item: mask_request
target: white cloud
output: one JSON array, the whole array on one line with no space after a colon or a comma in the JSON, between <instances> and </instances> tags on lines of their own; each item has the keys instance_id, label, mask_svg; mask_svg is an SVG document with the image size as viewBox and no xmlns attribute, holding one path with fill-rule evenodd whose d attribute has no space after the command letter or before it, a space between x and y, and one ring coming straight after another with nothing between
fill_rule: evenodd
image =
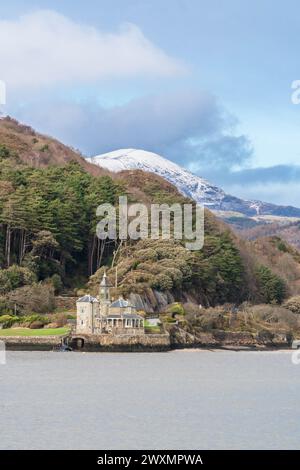
<instances>
[{"instance_id":1,"label":"white cloud","mask_svg":"<svg viewBox=\"0 0 300 470\"><path fill-rule=\"evenodd\" d=\"M125 25L116 33L103 32L93 27L77 23L66 17L53 11L43 10L22 16L16 20L0 20L0 78L6 81L9 87L35 87L46 86L63 82L79 82L86 83L96 81L101 79L143 76L152 77L171 76L183 73L186 69L182 63L170 57L146 38L138 27L132 24Z\"/></svg>"}]
</instances>

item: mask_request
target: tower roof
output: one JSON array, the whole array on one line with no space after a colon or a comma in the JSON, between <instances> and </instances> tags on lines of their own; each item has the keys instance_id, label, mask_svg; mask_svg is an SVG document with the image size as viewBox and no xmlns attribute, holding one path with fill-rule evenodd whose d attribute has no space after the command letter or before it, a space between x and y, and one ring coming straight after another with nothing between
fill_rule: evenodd
<instances>
[{"instance_id":1,"label":"tower roof","mask_svg":"<svg viewBox=\"0 0 300 470\"><path fill-rule=\"evenodd\" d=\"M105 271L102 279L100 283L100 286L103 287L112 287L108 280L106 273Z\"/></svg>"},{"instance_id":2,"label":"tower roof","mask_svg":"<svg viewBox=\"0 0 300 470\"><path fill-rule=\"evenodd\" d=\"M82 297L77 300L77 302L82 302L95 303L99 303L99 301L94 297L90 295L86 295Z\"/></svg>"}]
</instances>

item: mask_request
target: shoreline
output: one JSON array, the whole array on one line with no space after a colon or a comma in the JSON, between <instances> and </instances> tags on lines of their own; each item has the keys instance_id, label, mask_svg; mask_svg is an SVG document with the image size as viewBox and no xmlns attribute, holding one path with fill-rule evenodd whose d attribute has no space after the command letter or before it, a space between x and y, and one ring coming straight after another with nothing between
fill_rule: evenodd
<instances>
[{"instance_id":1,"label":"shoreline","mask_svg":"<svg viewBox=\"0 0 300 470\"><path fill-rule=\"evenodd\" d=\"M71 338L68 342L73 352L90 352L105 353L110 352L125 353L136 352L147 353L181 351L209 351L214 352L218 351L245 352L267 352L290 351L295 350L286 344L259 344L255 343L246 345L236 344L190 344L172 344L169 335L148 335L129 337L123 336L117 337L84 337L85 343L78 347L76 343L76 338ZM45 351L68 352L60 350L61 345L66 336L43 336L45 337L26 336L19 337L13 336L1 336L0 340L4 341L6 350L9 351Z\"/></svg>"}]
</instances>

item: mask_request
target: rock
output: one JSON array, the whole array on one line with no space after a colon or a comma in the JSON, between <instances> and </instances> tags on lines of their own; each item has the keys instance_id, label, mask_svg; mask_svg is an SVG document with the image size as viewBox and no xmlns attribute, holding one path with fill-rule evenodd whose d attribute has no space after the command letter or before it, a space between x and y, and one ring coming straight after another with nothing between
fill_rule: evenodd
<instances>
[{"instance_id":1,"label":"rock","mask_svg":"<svg viewBox=\"0 0 300 470\"><path fill-rule=\"evenodd\" d=\"M58 324L54 322L50 323L44 326L45 329L49 329L52 328L50 329L58 328Z\"/></svg>"},{"instance_id":2,"label":"rock","mask_svg":"<svg viewBox=\"0 0 300 470\"><path fill-rule=\"evenodd\" d=\"M174 298L170 293L166 292L160 292L156 290L148 288L143 295L134 293L130 293L129 298L130 302L137 307L137 310L142 310L148 313L162 312L166 309L167 305L174 302Z\"/></svg>"}]
</instances>

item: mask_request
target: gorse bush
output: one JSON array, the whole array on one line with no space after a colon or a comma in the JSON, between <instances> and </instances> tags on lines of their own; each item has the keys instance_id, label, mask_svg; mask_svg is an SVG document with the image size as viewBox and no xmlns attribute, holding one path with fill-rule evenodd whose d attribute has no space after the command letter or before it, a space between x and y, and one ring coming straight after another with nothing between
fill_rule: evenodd
<instances>
[{"instance_id":1,"label":"gorse bush","mask_svg":"<svg viewBox=\"0 0 300 470\"><path fill-rule=\"evenodd\" d=\"M0 316L0 325L4 328L9 328L15 323L19 320L18 317L13 316L9 315L4 315Z\"/></svg>"},{"instance_id":2,"label":"gorse bush","mask_svg":"<svg viewBox=\"0 0 300 470\"><path fill-rule=\"evenodd\" d=\"M43 316L38 314L32 314L30 315L26 315L22 317L20 317L20 320L24 323L29 323L27 324L31 325L31 323L39 321L40 322L44 325L50 322L47 316Z\"/></svg>"},{"instance_id":3,"label":"gorse bush","mask_svg":"<svg viewBox=\"0 0 300 470\"><path fill-rule=\"evenodd\" d=\"M172 316L179 315L185 315L185 310L181 303L177 302L174 303L169 305L167 311L167 313L171 314Z\"/></svg>"}]
</instances>

